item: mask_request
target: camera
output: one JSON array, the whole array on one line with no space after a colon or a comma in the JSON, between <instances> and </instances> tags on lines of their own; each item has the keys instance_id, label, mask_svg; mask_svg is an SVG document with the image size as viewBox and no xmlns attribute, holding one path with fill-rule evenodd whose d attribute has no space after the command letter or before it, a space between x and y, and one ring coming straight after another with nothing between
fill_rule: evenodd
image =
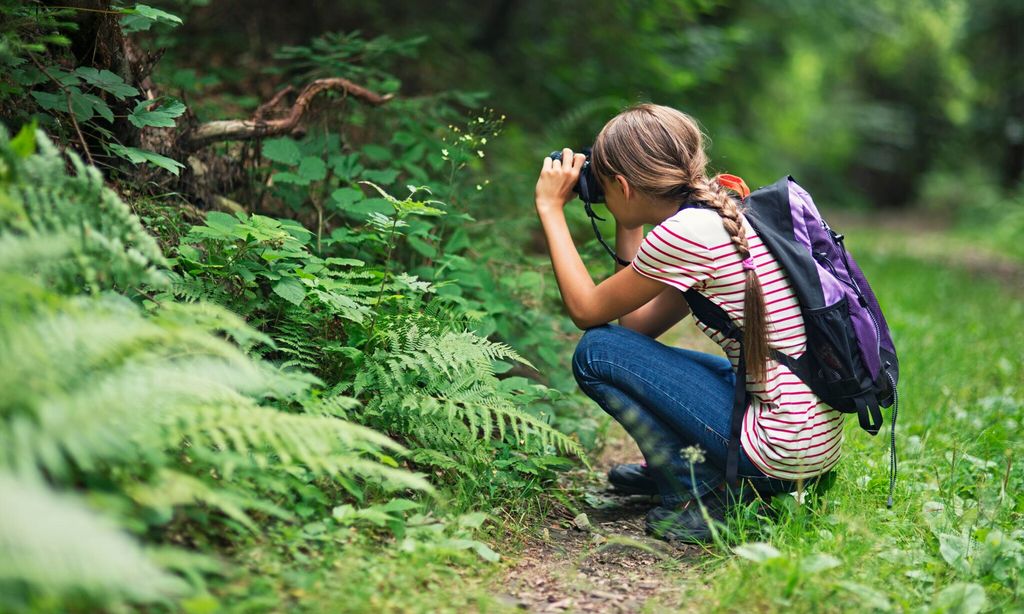
<instances>
[{"instance_id":1,"label":"camera","mask_svg":"<svg viewBox=\"0 0 1024 614\"><path fill-rule=\"evenodd\" d=\"M586 155L586 159L581 170L577 184L573 189L585 203L604 203L604 195L603 190L591 166L591 147L586 147L580 151ZM548 156L555 160L562 160L562 151L554 151Z\"/></svg>"},{"instance_id":2,"label":"camera","mask_svg":"<svg viewBox=\"0 0 1024 614\"><path fill-rule=\"evenodd\" d=\"M598 217L591 207L591 203L605 203L605 195L591 165L591 156L592 148L588 147L581 150L586 157L576 185L573 189L583 202L585 211L590 219L596 237L601 244L614 261L623 266L629 266L629 262L619 257L603 238L597 225L598 220L604 221L604 218ZM562 160L562 151L554 151L548 156L555 160Z\"/></svg>"}]
</instances>

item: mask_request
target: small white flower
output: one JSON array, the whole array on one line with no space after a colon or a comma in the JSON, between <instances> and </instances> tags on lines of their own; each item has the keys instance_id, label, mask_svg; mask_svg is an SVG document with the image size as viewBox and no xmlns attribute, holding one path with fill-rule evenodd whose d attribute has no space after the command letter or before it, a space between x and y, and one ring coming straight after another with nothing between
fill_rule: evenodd
<instances>
[{"instance_id":1,"label":"small white flower","mask_svg":"<svg viewBox=\"0 0 1024 614\"><path fill-rule=\"evenodd\" d=\"M484 152L481 150L477 150L477 152L476 152L480 158L484 158L485 156Z\"/></svg>"},{"instance_id":2,"label":"small white flower","mask_svg":"<svg viewBox=\"0 0 1024 614\"><path fill-rule=\"evenodd\" d=\"M692 464L697 464L704 463L706 459L704 451L698 445L694 445L680 449L680 455Z\"/></svg>"},{"instance_id":3,"label":"small white flower","mask_svg":"<svg viewBox=\"0 0 1024 614\"><path fill-rule=\"evenodd\" d=\"M477 183L476 188L478 191L483 189L482 186L483 185L478 184Z\"/></svg>"},{"instance_id":4,"label":"small white flower","mask_svg":"<svg viewBox=\"0 0 1024 614\"><path fill-rule=\"evenodd\" d=\"M487 141L486 137L482 137L481 140L481 144L486 144L487 142Z\"/></svg>"},{"instance_id":5,"label":"small white flower","mask_svg":"<svg viewBox=\"0 0 1024 614\"><path fill-rule=\"evenodd\" d=\"M443 156L447 157L449 154L449 153L448 149L442 149L441 152Z\"/></svg>"}]
</instances>

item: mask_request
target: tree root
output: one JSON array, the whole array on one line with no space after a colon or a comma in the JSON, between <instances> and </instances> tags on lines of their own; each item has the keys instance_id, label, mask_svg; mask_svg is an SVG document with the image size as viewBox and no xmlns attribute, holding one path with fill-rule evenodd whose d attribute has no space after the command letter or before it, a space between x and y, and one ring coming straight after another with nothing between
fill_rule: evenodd
<instances>
[{"instance_id":1,"label":"tree root","mask_svg":"<svg viewBox=\"0 0 1024 614\"><path fill-rule=\"evenodd\" d=\"M313 81L302 90L292 107L285 116L275 119L263 119L263 115L280 101L291 89L286 88L275 95L272 100L259 108L253 118L242 120L224 120L207 122L196 126L181 135L178 141L178 147L182 152L194 151L217 142L236 140L243 140L288 134L296 128L316 95L326 90L340 90L368 104L376 106L382 105L393 98L393 94L381 95L343 78L324 78Z\"/></svg>"}]
</instances>

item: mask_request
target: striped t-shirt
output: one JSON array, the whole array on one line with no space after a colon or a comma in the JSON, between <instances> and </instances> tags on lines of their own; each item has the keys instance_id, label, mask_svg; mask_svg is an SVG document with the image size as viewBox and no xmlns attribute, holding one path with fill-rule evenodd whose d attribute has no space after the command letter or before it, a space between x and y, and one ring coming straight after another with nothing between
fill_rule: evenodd
<instances>
[{"instance_id":1,"label":"striped t-shirt","mask_svg":"<svg viewBox=\"0 0 1024 614\"><path fill-rule=\"evenodd\" d=\"M823 402L789 369L773 359L769 359L764 383L747 378L746 386L752 400L743 420L741 444L752 462L768 476L793 480L816 476L832 468L839 459L842 440L843 415ZM680 211L650 231L644 239L632 264L637 272L684 291L694 287L742 327L745 278L741 260L717 212L706 209L689 208ZM806 351L805 329L798 302L786 273L744 218L748 244L764 294L767 316L769 346L796 359ZM739 344L697 321L698 327L724 350L735 370L739 357Z\"/></svg>"}]
</instances>

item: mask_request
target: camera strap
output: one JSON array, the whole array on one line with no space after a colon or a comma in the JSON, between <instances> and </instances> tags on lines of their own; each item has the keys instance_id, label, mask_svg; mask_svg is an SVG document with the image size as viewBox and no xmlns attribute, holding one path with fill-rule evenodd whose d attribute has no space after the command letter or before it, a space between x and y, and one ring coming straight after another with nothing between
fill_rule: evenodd
<instances>
[{"instance_id":1,"label":"camera strap","mask_svg":"<svg viewBox=\"0 0 1024 614\"><path fill-rule=\"evenodd\" d=\"M584 201L584 208L591 221L595 236L616 263L623 266L629 266L631 263L618 256L615 251L603 238L597 224L597 220L604 221L604 219L597 215L593 210L589 202Z\"/></svg>"}]
</instances>

